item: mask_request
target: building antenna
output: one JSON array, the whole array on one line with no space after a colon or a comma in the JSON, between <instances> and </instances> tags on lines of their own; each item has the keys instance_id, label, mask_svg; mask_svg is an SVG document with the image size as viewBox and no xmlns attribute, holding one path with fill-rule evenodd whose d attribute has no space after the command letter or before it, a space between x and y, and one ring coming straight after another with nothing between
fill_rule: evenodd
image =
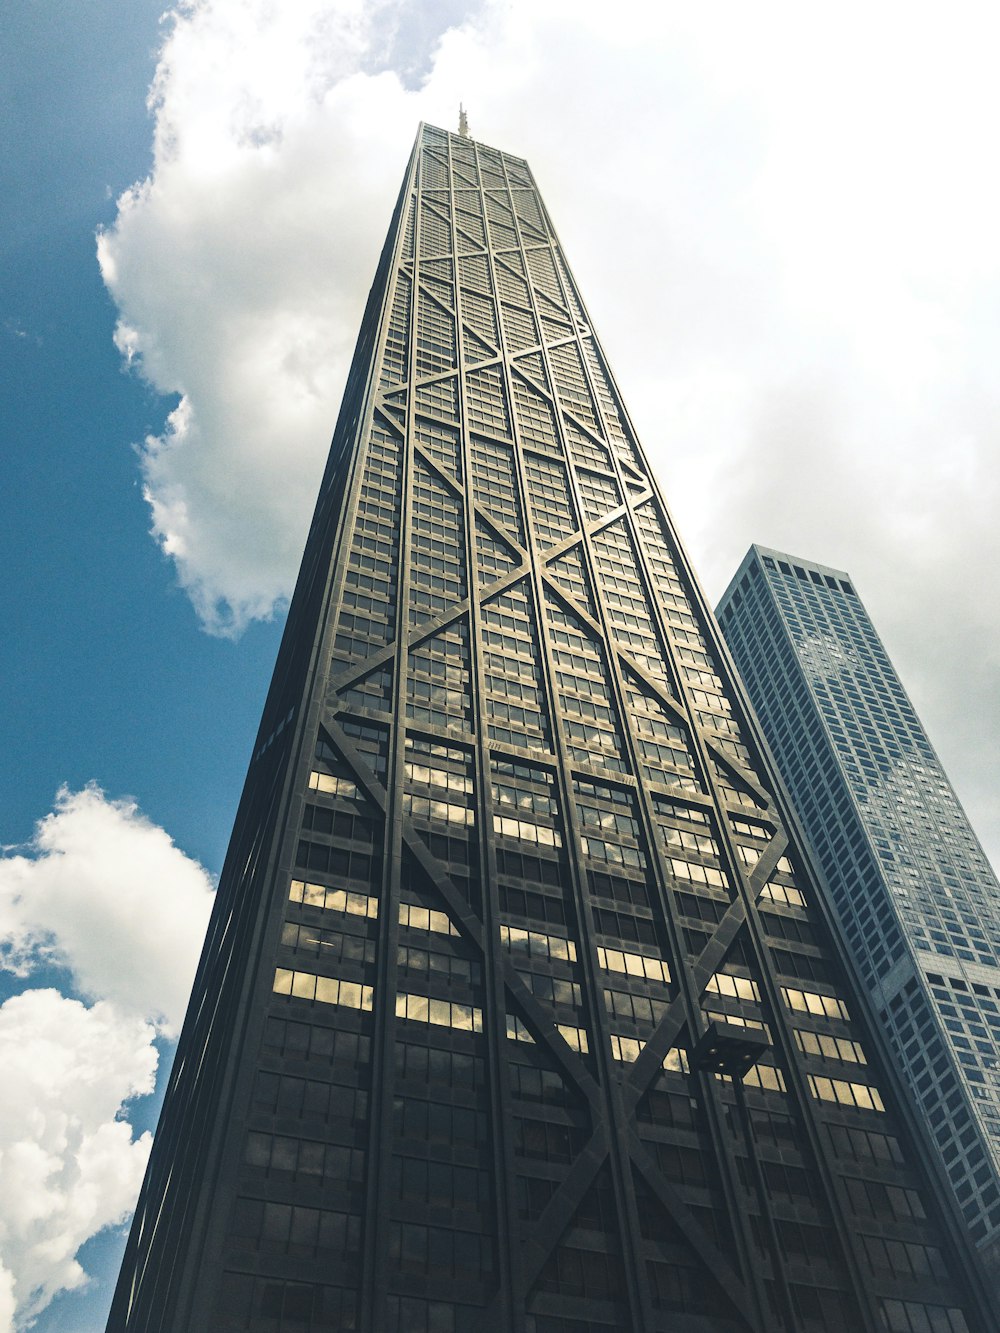
<instances>
[{"instance_id":1,"label":"building antenna","mask_svg":"<svg viewBox=\"0 0 1000 1333\"><path fill-rule=\"evenodd\" d=\"M460 102L458 132L461 137L465 138L469 138L469 131L467 114L462 104Z\"/></svg>"}]
</instances>

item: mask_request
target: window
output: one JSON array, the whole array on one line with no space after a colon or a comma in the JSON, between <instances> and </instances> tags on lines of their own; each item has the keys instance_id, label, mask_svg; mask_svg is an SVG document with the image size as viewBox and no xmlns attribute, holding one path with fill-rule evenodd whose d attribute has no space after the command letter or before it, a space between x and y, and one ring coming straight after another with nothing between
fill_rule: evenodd
<instances>
[{"instance_id":1,"label":"window","mask_svg":"<svg viewBox=\"0 0 1000 1333\"><path fill-rule=\"evenodd\" d=\"M796 1030L794 1035L800 1050L807 1054L837 1060L862 1064L867 1064L862 1048L857 1042L843 1038L799 1030Z\"/></svg>"},{"instance_id":2,"label":"window","mask_svg":"<svg viewBox=\"0 0 1000 1333\"><path fill-rule=\"evenodd\" d=\"M563 961L573 963L577 960L576 944L571 940L541 932L527 930L505 925L500 925L500 942L510 949L515 958L520 954L539 959Z\"/></svg>"},{"instance_id":3,"label":"window","mask_svg":"<svg viewBox=\"0 0 1000 1333\"><path fill-rule=\"evenodd\" d=\"M855 1083L844 1080L832 1079L809 1074L808 1080L813 1097L842 1105L884 1113L885 1108L878 1090L868 1085Z\"/></svg>"},{"instance_id":4,"label":"window","mask_svg":"<svg viewBox=\"0 0 1000 1333\"><path fill-rule=\"evenodd\" d=\"M849 1013L843 1001L833 996L795 989L783 986L780 993L790 1009L797 1011L849 1021Z\"/></svg>"},{"instance_id":5,"label":"window","mask_svg":"<svg viewBox=\"0 0 1000 1333\"><path fill-rule=\"evenodd\" d=\"M481 1280L489 1276L493 1268L492 1242L487 1238L469 1231L453 1231L445 1228L406 1222L392 1222L389 1229L390 1258L403 1273L441 1277Z\"/></svg>"},{"instance_id":6,"label":"window","mask_svg":"<svg viewBox=\"0 0 1000 1333\"><path fill-rule=\"evenodd\" d=\"M610 949L598 946L598 963L601 968L668 984L670 980L669 967L664 960L639 954Z\"/></svg>"},{"instance_id":7,"label":"window","mask_svg":"<svg viewBox=\"0 0 1000 1333\"><path fill-rule=\"evenodd\" d=\"M396 999L396 1017L411 1021L427 1023L432 1025L455 1028L467 1032L482 1033L483 1011L476 1007L414 994L397 994Z\"/></svg>"},{"instance_id":8,"label":"window","mask_svg":"<svg viewBox=\"0 0 1000 1333\"><path fill-rule=\"evenodd\" d=\"M325 1184L343 1187L349 1184L359 1184L363 1181L365 1157L364 1152L356 1148L253 1131L248 1134L245 1146L244 1160L247 1166L266 1173L275 1178L299 1178Z\"/></svg>"},{"instance_id":9,"label":"window","mask_svg":"<svg viewBox=\"0 0 1000 1333\"><path fill-rule=\"evenodd\" d=\"M307 1258L319 1257L348 1258L360 1254L360 1217L349 1213L240 1197L236 1200L232 1226L232 1235L249 1242L263 1251Z\"/></svg>"},{"instance_id":10,"label":"window","mask_svg":"<svg viewBox=\"0 0 1000 1333\"><path fill-rule=\"evenodd\" d=\"M401 903L399 909L399 925L415 930L458 936L459 932L446 913L407 903Z\"/></svg>"},{"instance_id":11,"label":"window","mask_svg":"<svg viewBox=\"0 0 1000 1333\"><path fill-rule=\"evenodd\" d=\"M274 994L368 1011L372 1010L373 990L371 986L310 973L276 967L273 985Z\"/></svg>"}]
</instances>

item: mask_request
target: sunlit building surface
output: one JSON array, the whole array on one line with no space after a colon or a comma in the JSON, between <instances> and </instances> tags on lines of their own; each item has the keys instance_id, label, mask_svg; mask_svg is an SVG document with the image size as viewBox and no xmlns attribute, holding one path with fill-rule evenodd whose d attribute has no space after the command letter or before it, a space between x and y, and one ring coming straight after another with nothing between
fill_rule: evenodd
<instances>
[{"instance_id":1,"label":"sunlit building surface","mask_svg":"<svg viewBox=\"0 0 1000 1333\"><path fill-rule=\"evenodd\" d=\"M829 883L840 919L874 1005L936 1141L972 1236L1000 1277L1000 886L888 657L848 574L755 545L719 605L720 622L787 786Z\"/></svg>"},{"instance_id":2,"label":"sunlit building surface","mask_svg":"<svg viewBox=\"0 0 1000 1333\"><path fill-rule=\"evenodd\" d=\"M421 128L378 266L113 1309L111 1330L416 1333L769 1333L773 1330L986 1332L990 1325L978 1271L843 961L719 643L525 162L457 135Z\"/></svg>"}]
</instances>

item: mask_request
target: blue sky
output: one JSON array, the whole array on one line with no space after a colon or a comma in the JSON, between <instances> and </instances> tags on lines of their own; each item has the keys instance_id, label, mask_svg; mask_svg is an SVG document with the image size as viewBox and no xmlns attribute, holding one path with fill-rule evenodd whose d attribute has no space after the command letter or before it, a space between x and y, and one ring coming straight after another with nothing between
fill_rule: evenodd
<instances>
[{"instance_id":1,"label":"blue sky","mask_svg":"<svg viewBox=\"0 0 1000 1333\"><path fill-rule=\"evenodd\" d=\"M0 1200L0 1333L16 1327L89 1333L102 1329L122 1239L104 1225L130 1209L155 1111L150 1052L169 1057L214 878L221 865L363 302L418 119L453 125L460 98L469 106L473 134L530 159L644 440L711 597L718 596L752 540L850 570L990 852L1000 850L1000 627L986 574L1000 563L997 363L1000 358L1000 195L989 171L1000 101L992 66L998 27L987 5L957 3L945 31L902 4L843 4L828 15L794 3L648 8L623 0L613 33L598 3L403 0L194 0L174 25L148 0L8 0L0 11L0 169L7 210L0 329L3 663L0 829L0 1038L25 1080L0 1118L0 1192L33 1189L16 1153L31 1141L23 1104L36 1099L53 1208L40 1224ZM79 1088L60 1030L93 1053L94 1087ZM86 1217L71 1206L96 1162L108 1187ZM56 1297L78 1248L90 1284ZM75 1148L59 1148L52 1125L74 1115ZM38 1246L55 1235L67 1253L46 1268Z\"/></svg>"},{"instance_id":2,"label":"blue sky","mask_svg":"<svg viewBox=\"0 0 1000 1333\"><path fill-rule=\"evenodd\" d=\"M112 340L116 314L95 261L95 227L114 220L116 196L150 167L151 121L144 104L160 37L161 4L12 0L0 11L0 77L3 195L9 202L3 233L0 380L3 512L0 534L3 609L0 797L0 838L6 845L26 842L63 784L76 791L92 780L113 795L135 794L149 818L167 829L188 854L216 872L221 863L280 630L280 621L255 625L236 642L204 634L165 557L149 539L149 516L141 501L133 442L161 429L169 403L127 372ZM87 1245L79 1257L94 1281L85 1292L55 1299L36 1327L85 1333L103 1326L123 1239L107 1231ZM80 993L71 971L36 963L27 977L0 972L0 997L50 985L69 995ZM133 1121L139 1133L155 1121L155 1098L134 1102Z\"/></svg>"},{"instance_id":3,"label":"blue sky","mask_svg":"<svg viewBox=\"0 0 1000 1333\"><path fill-rule=\"evenodd\" d=\"M59 0L13 0L2 9L0 44L5 125L5 197L16 201L4 230L3 315L4 522L0 534L4 601L3 676L11 685L0 700L5 754L3 800L5 842L23 841L62 783L75 788L94 778L110 791L140 793L149 817L170 828L189 853L214 866L221 858L280 627L257 625L238 645L203 634L165 559L148 538L149 516L141 501L133 442L160 430L170 404L125 370L112 338L116 314L95 261L94 229L114 220L116 195L149 170L151 123L145 104L159 40L161 4L99 0L84 7ZM197 748L197 790L177 777L188 765Z\"/></svg>"}]
</instances>

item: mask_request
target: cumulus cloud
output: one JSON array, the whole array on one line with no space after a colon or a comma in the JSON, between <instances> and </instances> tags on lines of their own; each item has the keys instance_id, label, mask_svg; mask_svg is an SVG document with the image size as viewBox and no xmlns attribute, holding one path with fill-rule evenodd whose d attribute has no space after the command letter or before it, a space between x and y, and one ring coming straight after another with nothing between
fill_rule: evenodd
<instances>
[{"instance_id":1,"label":"cumulus cloud","mask_svg":"<svg viewBox=\"0 0 1000 1333\"><path fill-rule=\"evenodd\" d=\"M38 822L30 845L0 858L0 962L8 970L25 976L42 960L68 967L81 994L111 1001L122 1011L156 1024L162 1035L175 1036L182 1020L211 903L212 886L206 871L175 846L167 833L144 817L132 799L111 800L94 783L77 792L60 789L53 811Z\"/></svg>"},{"instance_id":2,"label":"cumulus cloud","mask_svg":"<svg viewBox=\"0 0 1000 1333\"><path fill-rule=\"evenodd\" d=\"M16 1310L15 1279L13 1274L0 1262L0 1329L8 1330L13 1328Z\"/></svg>"},{"instance_id":3,"label":"cumulus cloud","mask_svg":"<svg viewBox=\"0 0 1000 1333\"><path fill-rule=\"evenodd\" d=\"M397 73L363 72L393 57L405 7L307 0L279 7L262 0L191 5L177 18L164 46L151 98L156 115L155 170L119 200L116 226L98 239L103 276L122 313L115 337L120 350L161 392L180 396L164 433L142 445L142 465L153 530L208 629L222 634L238 631L252 618L267 617L290 591L364 300L384 234L384 223L408 150L414 112ZM411 65L434 35L418 29L406 46Z\"/></svg>"},{"instance_id":4,"label":"cumulus cloud","mask_svg":"<svg viewBox=\"0 0 1000 1333\"><path fill-rule=\"evenodd\" d=\"M0 967L27 987L0 1005L0 1223L0 1331L26 1328L60 1291L77 1289L88 1279L76 1256L83 1243L104 1229L124 1221L134 1206L150 1146L148 1133L135 1137L128 1116L130 1101L153 1091L158 1059L157 1039L177 1035L211 903L211 883L204 869L181 852L164 831L145 818L132 800L111 800L94 784L79 791L59 790L53 811L38 822L31 842L0 855ZM29 985L38 969L64 968L77 996Z\"/></svg>"},{"instance_id":5,"label":"cumulus cloud","mask_svg":"<svg viewBox=\"0 0 1000 1333\"><path fill-rule=\"evenodd\" d=\"M416 121L452 124L460 97L470 106L473 133L530 158L628 401L710 593L717 596L752 539L851 569L958 784L995 850L1000 847L999 786L988 721L1000 707L1000 633L970 572L998 562L996 450L1000 192L989 162L1000 97L992 66L1000 19L981 4L957 2L943 27L932 13L901 4L844 3L825 13L784 0L757 5L659 6L621 0L609 25L606 6L583 0L414 6L358 0L193 0L173 19L152 92L156 154L151 174L121 198L116 224L100 238L101 268L119 311L118 346L177 407L163 435L145 442L141 458L154 532L208 629L229 634L280 606L290 590L364 299Z\"/></svg>"},{"instance_id":6,"label":"cumulus cloud","mask_svg":"<svg viewBox=\"0 0 1000 1333\"><path fill-rule=\"evenodd\" d=\"M75 1256L82 1243L101 1230L124 1220L135 1204L152 1139L147 1133L134 1140L129 1122L118 1118L124 1102L153 1089L157 1058L151 1026L102 1000L90 1007L49 988L15 995L0 1006L0 1065L5 1071L0 1087L0 1198L0 1329L25 1328L59 1291L81 1287L87 1277Z\"/></svg>"}]
</instances>

